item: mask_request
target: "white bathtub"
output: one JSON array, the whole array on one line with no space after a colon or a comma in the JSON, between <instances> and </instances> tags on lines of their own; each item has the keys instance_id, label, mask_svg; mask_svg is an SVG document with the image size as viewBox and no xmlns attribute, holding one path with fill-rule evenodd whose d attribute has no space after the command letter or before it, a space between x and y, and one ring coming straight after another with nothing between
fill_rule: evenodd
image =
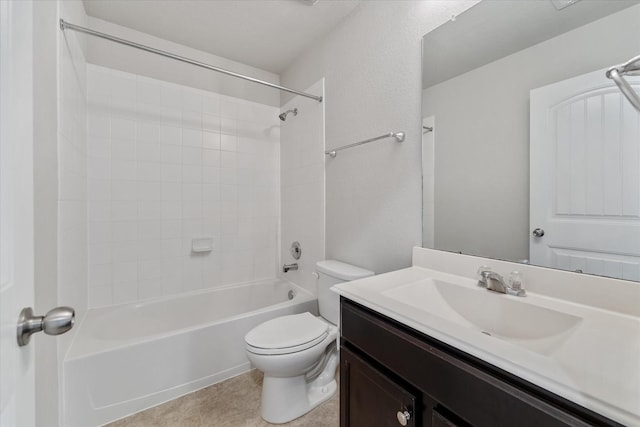
<instances>
[{"instance_id":1,"label":"white bathtub","mask_svg":"<svg viewBox=\"0 0 640 427\"><path fill-rule=\"evenodd\" d=\"M284 281L272 280L240 285L150 302L89 310L82 322L64 363L63 385L64 389L64 425L68 427L85 427L102 425L250 370L250 366L245 354L244 336L250 329L271 318L308 311L317 314L317 303L315 298L303 289ZM289 299L289 291L293 291L293 299Z\"/></svg>"}]
</instances>

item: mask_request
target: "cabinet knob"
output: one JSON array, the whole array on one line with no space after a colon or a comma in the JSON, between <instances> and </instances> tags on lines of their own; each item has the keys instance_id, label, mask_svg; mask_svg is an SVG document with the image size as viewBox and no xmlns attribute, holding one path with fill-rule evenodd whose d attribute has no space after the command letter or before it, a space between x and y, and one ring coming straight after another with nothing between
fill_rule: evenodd
<instances>
[{"instance_id":1,"label":"cabinet knob","mask_svg":"<svg viewBox=\"0 0 640 427\"><path fill-rule=\"evenodd\" d=\"M398 411L396 415L397 415L397 419L400 425L405 426L407 426L408 423L411 418L411 413L407 410L403 410L405 411Z\"/></svg>"}]
</instances>

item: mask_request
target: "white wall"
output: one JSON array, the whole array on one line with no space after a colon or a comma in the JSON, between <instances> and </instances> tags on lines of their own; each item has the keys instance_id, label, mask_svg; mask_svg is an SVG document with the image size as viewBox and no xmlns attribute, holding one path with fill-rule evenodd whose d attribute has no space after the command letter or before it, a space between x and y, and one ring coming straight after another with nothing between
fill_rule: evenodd
<instances>
[{"instance_id":1,"label":"white wall","mask_svg":"<svg viewBox=\"0 0 640 427\"><path fill-rule=\"evenodd\" d=\"M95 37L83 36L87 38L87 61L94 64L170 82L175 83L264 104L278 106L280 102L280 95L277 90L174 60ZM250 66L156 37L96 18L89 17L88 26L92 29L186 57L276 84L280 81L278 75Z\"/></svg>"},{"instance_id":2,"label":"white wall","mask_svg":"<svg viewBox=\"0 0 640 427\"><path fill-rule=\"evenodd\" d=\"M423 116L435 115L437 121L435 195L435 248L456 252L515 261L529 258L529 218L529 91L538 87L620 63L638 54L640 47L637 24L640 20L640 6L634 6L591 23L431 87L424 90Z\"/></svg>"},{"instance_id":3,"label":"white wall","mask_svg":"<svg viewBox=\"0 0 640 427\"><path fill-rule=\"evenodd\" d=\"M276 277L277 231L279 204L279 143L280 123L277 108L98 66L88 65L89 200L90 306L95 307L143 300L236 283ZM214 239L213 251L209 253L192 253L191 240L198 237Z\"/></svg>"},{"instance_id":4,"label":"white wall","mask_svg":"<svg viewBox=\"0 0 640 427\"><path fill-rule=\"evenodd\" d=\"M325 259L325 212L324 133L324 104L301 96L296 96L282 107L282 111L298 108L298 115L289 114L281 127L281 263L298 263L299 267L297 271L292 270L282 276L316 294L316 280L313 275L316 262ZM298 241L302 248L302 257L296 261L290 254L291 242ZM324 94L324 81L319 81L303 91L309 93Z\"/></svg>"},{"instance_id":5,"label":"white wall","mask_svg":"<svg viewBox=\"0 0 640 427\"><path fill-rule=\"evenodd\" d=\"M282 84L291 87L306 87L325 76L326 146L331 148L394 131L406 131L406 141L400 144L387 140L341 152L337 158L326 160L327 257L349 262L381 273L411 265L410 247L421 244L421 39L424 34L472 5L475 1L377 1L364 2L326 37L313 46L281 75ZM285 102L291 98L285 95Z\"/></svg>"}]
</instances>

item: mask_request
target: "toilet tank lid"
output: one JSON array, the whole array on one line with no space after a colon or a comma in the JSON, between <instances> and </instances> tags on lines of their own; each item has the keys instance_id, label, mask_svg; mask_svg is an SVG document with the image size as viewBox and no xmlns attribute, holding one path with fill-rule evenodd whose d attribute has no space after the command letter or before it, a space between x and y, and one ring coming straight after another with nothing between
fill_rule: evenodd
<instances>
[{"instance_id":1,"label":"toilet tank lid","mask_svg":"<svg viewBox=\"0 0 640 427\"><path fill-rule=\"evenodd\" d=\"M372 276L376 273L371 271L335 260L324 260L316 263L317 270L329 276L342 280L349 281Z\"/></svg>"}]
</instances>

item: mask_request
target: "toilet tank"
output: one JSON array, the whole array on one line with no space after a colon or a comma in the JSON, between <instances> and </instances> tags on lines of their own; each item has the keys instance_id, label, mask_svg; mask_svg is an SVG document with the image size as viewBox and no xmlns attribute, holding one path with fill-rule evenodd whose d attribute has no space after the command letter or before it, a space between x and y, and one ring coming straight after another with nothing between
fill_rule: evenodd
<instances>
[{"instance_id":1,"label":"toilet tank","mask_svg":"<svg viewBox=\"0 0 640 427\"><path fill-rule=\"evenodd\" d=\"M339 310L339 295L330 290L333 285L362 278L373 276L375 273L369 270L334 260L324 260L316 263L316 269L319 276L317 287L317 293L319 308L319 313L323 318L338 326L340 317Z\"/></svg>"}]
</instances>

